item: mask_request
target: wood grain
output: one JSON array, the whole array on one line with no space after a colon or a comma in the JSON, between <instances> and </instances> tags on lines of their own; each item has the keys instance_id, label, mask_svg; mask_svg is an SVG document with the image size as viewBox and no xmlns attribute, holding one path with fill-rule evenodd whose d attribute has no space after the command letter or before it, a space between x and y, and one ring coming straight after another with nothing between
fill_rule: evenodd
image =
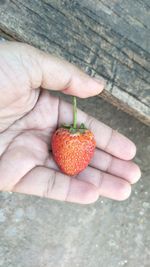
<instances>
[{"instance_id":1,"label":"wood grain","mask_svg":"<svg viewBox=\"0 0 150 267\"><path fill-rule=\"evenodd\" d=\"M20 0L4 1L0 0L0 34L2 33L17 40L26 42L47 51L63 57L79 66L85 71L92 76L102 76L108 80L105 92L102 95L106 100L138 118L146 124L150 126L150 24L149 16L150 12L149 1L109 0L94 0L71 1L67 0L63 1L59 0L37 0L33 1L29 0L24 1Z\"/></svg>"}]
</instances>

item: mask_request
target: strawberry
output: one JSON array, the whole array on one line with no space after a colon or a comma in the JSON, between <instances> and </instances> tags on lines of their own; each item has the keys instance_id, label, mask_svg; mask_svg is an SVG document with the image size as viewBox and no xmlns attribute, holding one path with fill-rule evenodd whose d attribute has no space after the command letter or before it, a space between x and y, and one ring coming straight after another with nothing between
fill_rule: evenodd
<instances>
[{"instance_id":1,"label":"strawberry","mask_svg":"<svg viewBox=\"0 0 150 267\"><path fill-rule=\"evenodd\" d=\"M76 175L87 167L94 153L94 151L96 144L93 133L89 130L85 128L85 127L82 123L78 129L77 126L77 122L76 124L77 118L76 99L74 96L74 121L73 125L65 125L62 127L57 129L54 133L52 137L52 151L55 161L62 171L68 175Z\"/></svg>"}]
</instances>

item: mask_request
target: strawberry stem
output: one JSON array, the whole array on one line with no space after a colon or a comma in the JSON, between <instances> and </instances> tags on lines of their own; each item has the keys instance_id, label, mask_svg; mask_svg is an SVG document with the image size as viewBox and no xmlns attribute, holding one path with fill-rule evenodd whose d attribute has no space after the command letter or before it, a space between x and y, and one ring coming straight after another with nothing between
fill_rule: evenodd
<instances>
[{"instance_id":1,"label":"strawberry stem","mask_svg":"<svg viewBox=\"0 0 150 267\"><path fill-rule=\"evenodd\" d=\"M76 98L77 97L73 96L73 128L76 129L77 127L77 103Z\"/></svg>"}]
</instances>

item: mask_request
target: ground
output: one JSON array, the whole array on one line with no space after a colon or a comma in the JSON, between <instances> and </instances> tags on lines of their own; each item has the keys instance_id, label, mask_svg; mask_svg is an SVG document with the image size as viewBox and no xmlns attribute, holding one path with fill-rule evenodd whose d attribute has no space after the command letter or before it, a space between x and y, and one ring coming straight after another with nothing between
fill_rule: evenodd
<instances>
[{"instance_id":1,"label":"ground","mask_svg":"<svg viewBox=\"0 0 150 267\"><path fill-rule=\"evenodd\" d=\"M137 155L135 160L140 166L142 170L142 179L133 188L131 197L127 201L121 202L100 198L98 202L92 205L82 206L75 204L63 203L46 199L18 194L0 193L0 266L5 267L107 267L118 267L122 266L129 267L150 267L150 252L149 248L150 240L150 229L149 225L150 219L150 141L149 128L130 116L113 107L99 98L95 97L93 98L79 101L79 107L118 130L133 140L137 146Z\"/></svg>"}]
</instances>

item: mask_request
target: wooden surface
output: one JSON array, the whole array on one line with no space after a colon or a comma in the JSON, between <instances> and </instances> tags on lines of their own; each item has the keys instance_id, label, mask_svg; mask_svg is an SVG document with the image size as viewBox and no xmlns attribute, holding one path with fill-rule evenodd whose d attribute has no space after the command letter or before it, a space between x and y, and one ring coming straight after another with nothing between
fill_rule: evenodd
<instances>
[{"instance_id":1,"label":"wooden surface","mask_svg":"<svg viewBox=\"0 0 150 267\"><path fill-rule=\"evenodd\" d=\"M92 76L102 76L108 80L107 88L102 95L106 100L135 116L146 124L150 125L150 33L150 0L84 0L80 1L58 0L25 0L0 0L0 35L9 39L13 39L26 42L47 51L63 57L79 66Z\"/></svg>"}]
</instances>

